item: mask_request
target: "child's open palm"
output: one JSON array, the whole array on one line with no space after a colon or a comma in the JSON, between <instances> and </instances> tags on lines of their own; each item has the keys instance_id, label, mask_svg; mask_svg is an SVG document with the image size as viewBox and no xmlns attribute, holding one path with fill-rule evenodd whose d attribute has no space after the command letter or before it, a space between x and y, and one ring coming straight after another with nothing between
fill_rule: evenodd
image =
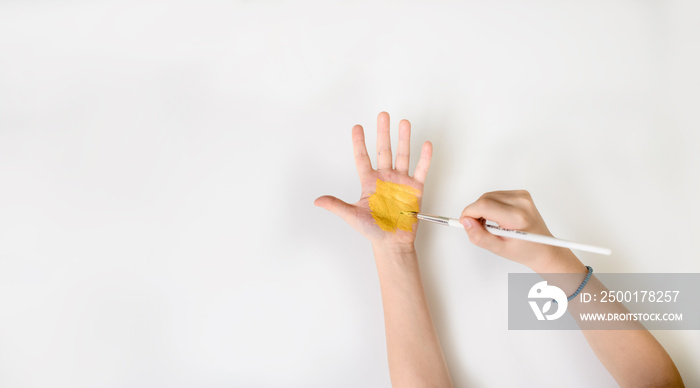
<instances>
[{"instance_id":1,"label":"child's open palm","mask_svg":"<svg viewBox=\"0 0 700 388\"><path fill-rule=\"evenodd\" d=\"M377 118L377 170L373 169L365 144L364 132L362 126L356 124L352 129L352 138L355 161L362 188L361 198L355 204L349 204L333 196L322 196L316 199L314 204L332 212L339 216L373 243L388 243L411 244L415 241L417 226L416 222L410 232L398 229L394 231L383 231L373 218L369 204L369 198L376 190L376 180L410 186L418 191L417 197L419 206L422 198L423 187L429 167L432 154L432 144L427 141L423 144L419 161L412 177L408 173L410 161L410 142L411 126L408 120L401 120L399 124L399 131L398 150L394 167L392 164L392 157L389 114L385 112L380 112Z\"/></svg>"}]
</instances>

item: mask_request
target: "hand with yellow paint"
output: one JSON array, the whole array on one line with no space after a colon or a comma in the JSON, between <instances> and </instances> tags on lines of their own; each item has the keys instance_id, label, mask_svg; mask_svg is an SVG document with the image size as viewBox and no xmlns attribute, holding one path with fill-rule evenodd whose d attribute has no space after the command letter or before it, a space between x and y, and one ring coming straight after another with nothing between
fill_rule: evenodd
<instances>
[{"instance_id":1,"label":"hand with yellow paint","mask_svg":"<svg viewBox=\"0 0 700 388\"><path fill-rule=\"evenodd\" d=\"M316 199L314 204L332 212L339 216L374 244L413 244L416 235L417 221L416 217L406 216L401 212L419 212L424 183L429 167L432 154L432 145L428 140L423 144L420 157L413 176L409 176L411 123L406 119L399 121L399 132L398 147L395 164L393 166L390 133L390 121L388 113L382 111L377 118L377 170L373 169L366 147L362 125L355 125L352 129L352 137L355 161L362 188L361 198L355 204L349 204L333 196L323 196Z\"/></svg>"},{"instance_id":2,"label":"hand with yellow paint","mask_svg":"<svg viewBox=\"0 0 700 388\"><path fill-rule=\"evenodd\" d=\"M380 112L377 118L377 170L373 169L366 148L363 129L359 124L352 128L352 137L355 160L362 188L361 198L355 204L349 204L333 196L323 196L316 199L314 204L335 213L371 241L379 278L384 309L388 362L392 386L430 386L453 387L446 363L428 307L420 276L417 253L414 244L418 219L414 216L404 216L401 212L419 212L423 189L432 154L432 145L429 141L423 144L419 161L412 178L409 174L411 125L407 120L400 120L398 147L395 165L392 167L389 116L386 112Z\"/></svg>"}]
</instances>

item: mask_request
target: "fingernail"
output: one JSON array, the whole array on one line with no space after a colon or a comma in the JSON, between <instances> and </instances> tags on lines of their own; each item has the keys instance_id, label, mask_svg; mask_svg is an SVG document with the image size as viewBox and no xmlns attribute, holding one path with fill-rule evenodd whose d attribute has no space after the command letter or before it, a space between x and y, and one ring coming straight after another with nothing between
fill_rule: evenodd
<instances>
[{"instance_id":1,"label":"fingernail","mask_svg":"<svg viewBox=\"0 0 700 388\"><path fill-rule=\"evenodd\" d=\"M472 226L472 225L471 221L467 218L461 220L466 229L470 229Z\"/></svg>"}]
</instances>

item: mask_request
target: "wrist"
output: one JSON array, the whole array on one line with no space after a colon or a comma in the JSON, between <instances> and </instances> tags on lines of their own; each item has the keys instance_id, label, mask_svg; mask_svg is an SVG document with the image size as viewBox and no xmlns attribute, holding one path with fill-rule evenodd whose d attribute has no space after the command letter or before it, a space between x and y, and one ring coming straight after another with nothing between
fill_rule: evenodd
<instances>
[{"instance_id":1,"label":"wrist","mask_svg":"<svg viewBox=\"0 0 700 388\"><path fill-rule=\"evenodd\" d=\"M415 254L415 246L413 242L409 243L387 242L372 242L372 247L375 254L390 255L396 255Z\"/></svg>"},{"instance_id":2,"label":"wrist","mask_svg":"<svg viewBox=\"0 0 700 388\"><path fill-rule=\"evenodd\" d=\"M545 273L587 273L588 269L586 267L571 250L562 248L556 248L551 254L543 256L540 260L530 266L532 270L540 274Z\"/></svg>"},{"instance_id":3,"label":"wrist","mask_svg":"<svg viewBox=\"0 0 700 388\"><path fill-rule=\"evenodd\" d=\"M416 252L413 243L408 244L398 243L391 243L387 244L383 243L373 244L373 251L376 265L381 277L382 274L387 272L392 272L400 268L417 268L418 261Z\"/></svg>"}]
</instances>

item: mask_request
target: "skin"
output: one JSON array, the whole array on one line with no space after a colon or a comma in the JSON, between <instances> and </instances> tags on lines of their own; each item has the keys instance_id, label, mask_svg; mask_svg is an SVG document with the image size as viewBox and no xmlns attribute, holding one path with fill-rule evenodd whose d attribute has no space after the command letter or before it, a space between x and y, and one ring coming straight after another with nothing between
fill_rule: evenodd
<instances>
[{"instance_id":1,"label":"skin","mask_svg":"<svg viewBox=\"0 0 700 388\"><path fill-rule=\"evenodd\" d=\"M551 284L559 287L568 295L572 294L583 280L588 271L584 264L568 249L501 237L489 233L478 220L482 218L495 221L505 228L518 230L551 236L529 193L523 190L515 191L497 191L484 194L475 202L465 208L460 219L472 243L496 254L527 266L539 274ZM657 340L641 324L627 324L632 330L581 330L595 354L621 387L684 387L683 381L673 361ZM579 312L589 312L577 297L569 302L567 310L582 329L591 324L580 321ZM585 287L586 292L600 295L607 288L593 275ZM612 312L621 313L628 312L621 303L606 303L604 313ZM561 277L547 276L554 273L579 274L562 283Z\"/></svg>"},{"instance_id":2,"label":"skin","mask_svg":"<svg viewBox=\"0 0 700 388\"><path fill-rule=\"evenodd\" d=\"M418 223L414 223L411 231L397 230L393 232L381 230L372 217L369 205L369 196L374 192L377 179L411 186L417 190L419 205L422 198L423 187L429 167L432 154L432 145L429 141L423 144L419 161L412 178L408 173L410 158L410 123L403 119L399 124L399 139L395 165L392 167L389 116L386 112L380 112L377 118L377 170L373 169L365 145L363 128L359 124L353 127L352 136L355 161L362 188L361 199L352 205L332 196L323 196L316 199L314 204L335 213L368 239L372 244L382 295L390 377L393 387L449 387L453 386L427 303L420 275L417 256L414 244Z\"/></svg>"},{"instance_id":3,"label":"skin","mask_svg":"<svg viewBox=\"0 0 700 388\"><path fill-rule=\"evenodd\" d=\"M429 310L422 283L414 244L418 223L414 224L412 232L399 230L391 232L381 230L372 217L369 206L369 196L374 192L377 179L411 186L419 191L418 200L420 204L432 153L432 144L428 141L423 144L419 161L412 177L408 173L410 161L410 124L406 119L399 122L399 139L396 161L393 167L388 113L382 111L377 118L377 170L373 169L366 148L363 128L358 124L352 128L352 137L355 160L362 188L361 199L352 205L332 196L323 196L316 199L314 204L338 215L371 242L381 286L390 376L393 387L452 387L453 385ZM482 218L497 222L501 227L552 236L529 194L525 190L488 192L464 209L460 219L471 242L496 254L527 266L547 279L547 273L572 273L572 281L558 283L552 278L550 283L558 286L569 296L578 286L588 270L569 249L495 236L486 231L478 220ZM619 384L624 387L683 387L683 382L672 360L650 333L643 329L637 330L583 330L584 335L597 356ZM585 288L590 292L600 292L605 287L593 276ZM569 303L568 311L576 318L581 307L575 299ZM623 312L624 306L611 304L610 308Z\"/></svg>"},{"instance_id":4,"label":"skin","mask_svg":"<svg viewBox=\"0 0 700 388\"><path fill-rule=\"evenodd\" d=\"M389 115L385 112L380 112L377 118L377 170L373 169L366 147L363 126L355 125L352 129L352 139L355 162L361 185L361 198L355 204L349 204L333 196L323 196L316 199L314 204L336 214L372 242L373 246L383 246L392 247L401 246L407 248L413 245L416 235L416 226L411 232L398 230L394 233L382 231L373 219L369 205L369 197L375 192L377 179L384 181L410 186L420 192L417 196L420 205L422 198L423 186L427 175L432 155L432 146L431 142L425 142L422 147L420 159L412 177L408 173L410 158L410 140L411 126L408 120L401 120L399 124L399 140L395 167L392 167L392 155L390 135Z\"/></svg>"}]
</instances>

